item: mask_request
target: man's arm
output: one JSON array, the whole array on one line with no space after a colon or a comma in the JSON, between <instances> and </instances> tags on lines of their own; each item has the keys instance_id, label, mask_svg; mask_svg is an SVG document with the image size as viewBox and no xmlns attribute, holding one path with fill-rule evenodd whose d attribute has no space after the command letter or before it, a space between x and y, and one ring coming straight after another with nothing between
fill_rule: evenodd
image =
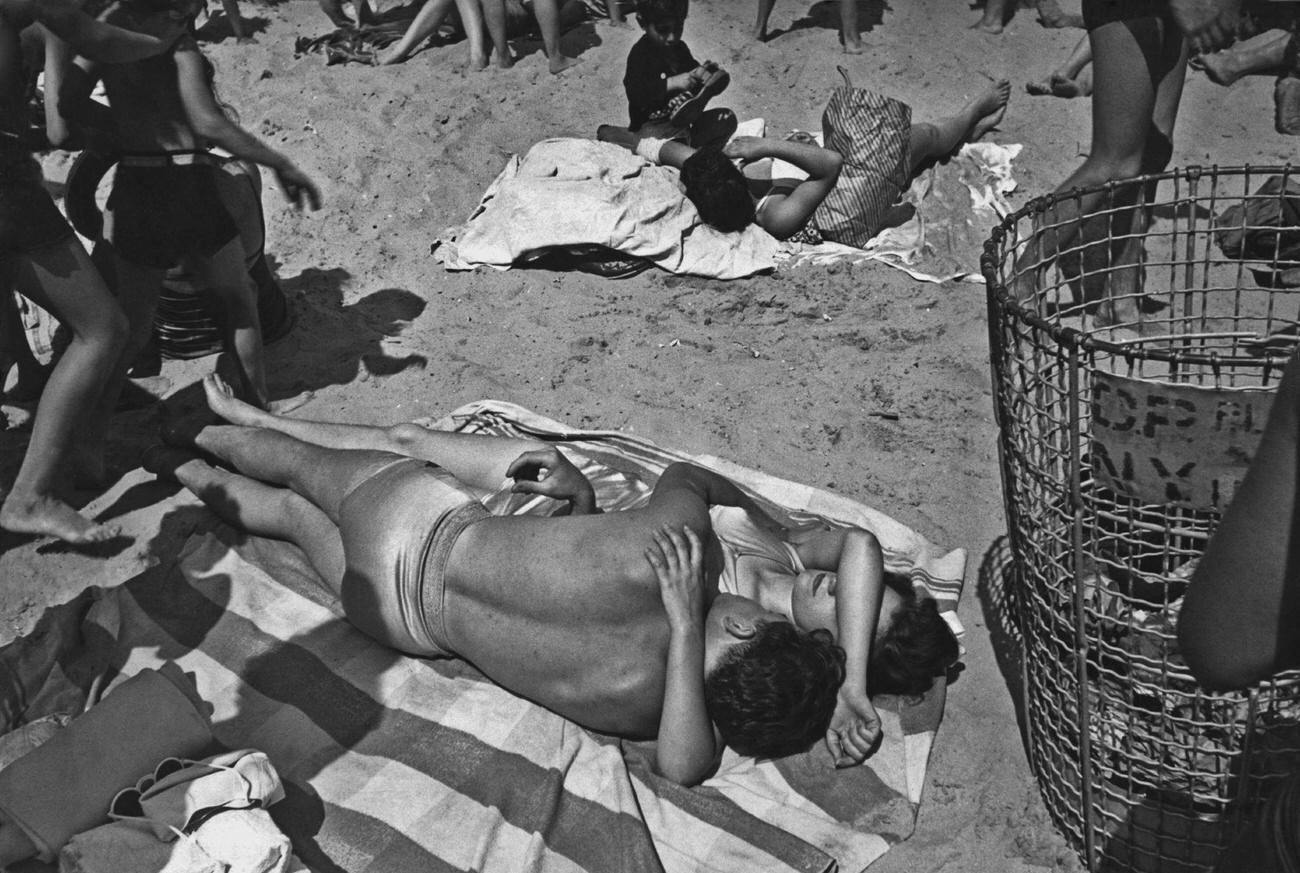
<instances>
[{"instance_id":1,"label":"man's arm","mask_svg":"<svg viewBox=\"0 0 1300 873\"><path fill-rule=\"evenodd\" d=\"M1297 516L1297 453L1300 449L1300 357L1298 353L1289 363L1278 389L1260 444L1246 476L1200 560L1188 588L1177 627L1181 651L1196 678L1209 689L1240 689L1282 670L1300 665L1300 520Z\"/></svg>"},{"instance_id":2,"label":"man's arm","mask_svg":"<svg viewBox=\"0 0 1300 873\"><path fill-rule=\"evenodd\" d=\"M584 515L600 513L590 481L569 459L554 446L546 446L539 449L524 452L512 462L507 470L507 475L515 480L511 490L516 493L530 493L543 495L568 502L570 515Z\"/></svg>"},{"instance_id":3,"label":"man's arm","mask_svg":"<svg viewBox=\"0 0 1300 873\"><path fill-rule=\"evenodd\" d=\"M704 607L700 539L690 527L666 527L654 533L654 544L644 552L657 577L670 630L664 694L654 768L661 775L687 787L699 784L715 768L722 749L721 739L708 717L704 694Z\"/></svg>"},{"instance_id":4,"label":"man's arm","mask_svg":"<svg viewBox=\"0 0 1300 873\"><path fill-rule=\"evenodd\" d=\"M32 17L61 39L67 41L75 52L97 61L108 63L127 63L144 59L167 51L184 31L185 23L170 20L165 16L151 16L149 25L138 32L117 27L97 20L81 11L72 0L3 0L6 7L30 5Z\"/></svg>"},{"instance_id":5,"label":"man's arm","mask_svg":"<svg viewBox=\"0 0 1300 873\"><path fill-rule=\"evenodd\" d=\"M738 507L746 511L758 526L777 537L784 538L786 529L778 520L774 519L732 481L708 469L690 463L678 462L667 467L656 483L649 502L650 507L669 500L676 494L686 494L698 500L706 511L708 507L717 505Z\"/></svg>"}]
</instances>

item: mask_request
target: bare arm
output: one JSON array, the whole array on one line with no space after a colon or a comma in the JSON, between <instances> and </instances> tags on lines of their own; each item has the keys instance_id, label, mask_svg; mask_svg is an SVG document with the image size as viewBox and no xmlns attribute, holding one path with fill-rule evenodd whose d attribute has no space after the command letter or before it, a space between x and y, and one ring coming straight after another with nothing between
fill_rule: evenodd
<instances>
[{"instance_id":1,"label":"bare arm","mask_svg":"<svg viewBox=\"0 0 1300 873\"><path fill-rule=\"evenodd\" d=\"M175 52L179 91L189 123L198 135L236 156L269 167L275 174L287 199L297 207L308 205L313 209L320 209L321 197L316 185L283 154L273 149L231 121L217 104L207 80L201 55L192 38L188 36L178 42Z\"/></svg>"},{"instance_id":2,"label":"bare arm","mask_svg":"<svg viewBox=\"0 0 1300 873\"><path fill-rule=\"evenodd\" d=\"M807 178L788 194L771 198L757 217L759 224L776 238L785 238L801 230L821 203L836 185L842 165L842 158L838 153L814 144L764 138L736 137L723 150L731 158L739 158L748 163L764 158L776 158L790 163L808 174Z\"/></svg>"},{"instance_id":3,"label":"bare arm","mask_svg":"<svg viewBox=\"0 0 1300 873\"><path fill-rule=\"evenodd\" d=\"M151 16L150 26L139 31L128 30L99 21L82 12L72 0L33 0L33 14L36 20L61 39L65 40L79 54L103 63L127 63L144 59L167 51L184 31L184 23L169 20L164 16Z\"/></svg>"},{"instance_id":4,"label":"bare arm","mask_svg":"<svg viewBox=\"0 0 1300 873\"><path fill-rule=\"evenodd\" d=\"M652 506L669 498L674 494L688 494L697 499L706 511L708 507L717 505L738 507L746 511L759 527L783 539L786 529L780 522L769 515L750 497L730 480L710 470L693 464L678 462L667 467L656 484L650 500Z\"/></svg>"},{"instance_id":5,"label":"bare arm","mask_svg":"<svg viewBox=\"0 0 1300 873\"><path fill-rule=\"evenodd\" d=\"M1210 689L1240 689L1278 671L1300 665L1300 520L1297 516L1297 453L1300 448L1300 353L1291 359L1278 389L1266 427L1250 469L1206 549L1193 576L1181 612L1178 631L1181 650L1195 677Z\"/></svg>"},{"instance_id":6,"label":"bare arm","mask_svg":"<svg viewBox=\"0 0 1300 873\"><path fill-rule=\"evenodd\" d=\"M65 42L57 37L42 25L42 41L44 48L44 108L46 135L51 145L57 148L65 147L71 141L72 131L60 110L61 89L65 71L72 59L70 50Z\"/></svg>"},{"instance_id":7,"label":"bare arm","mask_svg":"<svg viewBox=\"0 0 1300 873\"><path fill-rule=\"evenodd\" d=\"M562 453L554 446L547 445L541 448L525 452L515 459L507 470L507 475L515 480L511 490L517 493L528 493L541 494L555 499L568 501L570 515L583 515L599 513L591 483L583 473Z\"/></svg>"},{"instance_id":8,"label":"bare arm","mask_svg":"<svg viewBox=\"0 0 1300 873\"><path fill-rule=\"evenodd\" d=\"M837 570L835 586L836 641L846 652L846 675L826 739L829 751L839 766L861 763L873 751L882 734L879 718L868 696L867 675L885 588L883 557L878 539L869 531L854 528L846 530L819 531L795 546L806 567Z\"/></svg>"},{"instance_id":9,"label":"bare arm","mask_svg":"<svg viewBox=\"0 0 1300 873\"><path fill-rule=\"evenodd\" d=\"M657 577L670 630L669 647L666 668L664 701L659 728L654 769L661 775L687 787L698 784L715 768L722 749L722 742L707 714L704 692L704 606L700 540L689 526L681 529L666 527L654 533L654 543L645 554Z\"/></svg>"}]
</instances>

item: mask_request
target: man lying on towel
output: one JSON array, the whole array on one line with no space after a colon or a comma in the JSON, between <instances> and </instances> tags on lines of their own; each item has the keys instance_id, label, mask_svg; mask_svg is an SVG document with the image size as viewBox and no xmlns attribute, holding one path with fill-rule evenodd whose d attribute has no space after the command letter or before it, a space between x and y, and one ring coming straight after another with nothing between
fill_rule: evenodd
<instances>
[{"instance_id":1,"label":"man lying on towel","mask_svg":"<svg viewBox=\"0 0 1300 873\"><path fill-rule=\"evenodd\" d=\"M271 415L244 403L214 374L203 383L211 409L228 422L163 433L173 447L157 447L146 456L146 469L184 484L226 521L252 533L298 544L336 594L349 621L381 642L415 656L464 658L498 684L595 731L631 737L657 737L656 770L676 782L696 785L716 767L724 742L742 754L771 758L800 752L824 735L840 763L861 763L879 738L879 721L867 695L866 664L883 598L883 570L866 573L854 596L838 595L859 630L841 635L850 659L824 628L805 632L752 599L718 592L717 573L702 573L706 549L718 550L710 529L710 505L737 506L779 527L728 479L690 464L673 464L663 473L643 508L600 515L589 481L553 447L526 440L448 433L404 423L388 428L303 421ZM515 489L569 501L570 516L492 516L479 499L483 489L495 490L512 477ZM862 540L845 559L870 564L870 542ZM213 458L239 472L212 465Z\"/></svg>"}]
</instances>

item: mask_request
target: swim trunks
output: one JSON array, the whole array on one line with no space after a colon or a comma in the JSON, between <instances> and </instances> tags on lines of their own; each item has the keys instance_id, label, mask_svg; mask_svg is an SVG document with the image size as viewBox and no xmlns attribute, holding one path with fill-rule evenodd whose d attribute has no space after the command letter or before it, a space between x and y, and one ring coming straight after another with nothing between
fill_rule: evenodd
<instances>
[{"instance_id":1,"label":"swim trunks","mask_svg":"<svg viewBox=\"0 0 1300 873\"><path fill-rule=\"evenodd\" d=\"M444 571L454 543L468 526L491 515L476 496L445 469L417 459L398 458L355 487L340 502L338 522L343 541L346 566L342 589L343 606L351 622L386 645L412 655L427 657L452 657L455 653L448 647L444 616Z\"/></svg>"},{"instance_id":2,"label":"swim trunks","mask_svg":"<svg viewBox=\"0 0 1300 873\"><path fill-rule=\"evenodd\" d=\"M814 212L813 223L824 238L850 246L862 247L882 229L887 214L910 184L910 163L911 108L907 104L865 89L842 87L835 90L823 114L823 145L841 155L843 166L836 185Z\"/></svg>"},{"instance_id":3,"label":"swim trunks","mask_svg":"<svg viewBox=\"0 0 1300 873\"><path fill-rule=\"evenodd\" d=\"M1082 11L1085 27L1089 31L1106 24L1154 16L1169 17L1168 5L1164 0L1083 0Z\"/></svg>"},{"instance_id":4,"label":"swim trunks","mask_svg":"<svg viewBox=\"0 0 1300 873\"><path fill-rule=\"evenodd\" d=\"M162 269L174 267L184 256L206 257L214 254L238 236L238 228L220 198L212 174L220 170L203 162L180 164L169 163L169 155L127 155L120 161L107 207L113 216L111 240L120 255L131 263Z\"/></svg>"},{"instance_id":5,"label":"swim trunks","mask_svg":"<svg viewBox=\"0 0 1300 873\"><path fill-rule=\"evenodd\" d=\"M43 185L39 165L25 152L0 152L0 258L11 255L30 253L73 237L73 230L56 206Z\"/></svg>"}]
</instances>

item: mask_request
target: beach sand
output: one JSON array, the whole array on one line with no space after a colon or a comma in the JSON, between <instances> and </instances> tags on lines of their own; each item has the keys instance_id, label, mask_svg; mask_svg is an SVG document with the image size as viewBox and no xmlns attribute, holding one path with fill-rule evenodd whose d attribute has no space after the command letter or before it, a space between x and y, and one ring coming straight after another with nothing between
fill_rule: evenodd
<instances>
[{"instance_id":1,"label":"beach sand","mask_svg":"<svg viewBox=\"0 0 1300 873\"><path fill-rule=\"evenodd\" d=\"M243 124L289 155L322 185L326 203L318 214L295 214L266 174L267 250L296 315L294 332L267 350L273 397L316 392L296 415L369 423L437 416L481 397L512 401L577 426L620 428L687 451L712 453L777 475L842 492L888 512L944 546L968 548L972 557L960 615L967 629L965 669L950 690L915 833L871 868L879 873L920 870L982 873L1080 869L1044 810L1016 724L1014 671L1001 669L997 621L979 570L1004 532L982 285L922 284L882 264L792 268L743 281L719 282L650 271L623 281L540 271L446 273L428 254L435 237L465 219L507 158L550 136L591 136L601 122L627 123L621 81L625 57L640 31L587 24L565 36L565 48L582 62L558 78L548 74L538 40L517 44L522 55L513 70L466 73L464 43L425 50L399 67L326 66L322 55L293 56L294 39L322 35L330 26L314 1L289 0L275 5L243 4L257 42L208 41L221 98L235 107ZM764 117L772 133L818 127L822 107L844 63L857 83L906 100L920 120L953 111L994 78L1013 80L1012 103L992 142L1025 144L1016 162L1016 207L1064 179L1089 146L1089 101L1028 97L1024 81L1045 76L1068 52L1082 32L1043 30L1025 8L999 37L968 29L980 13L961 0L862 3L864 54L848 57L837 51L834 4L784 1L773 12L771 41L752 43L753 4L695 2L684 33L697 58L712 58L732 72L731 89L717 101L745 118ZM110 432L111 462L130 471L87 511L122 525L126 537L94 554L0 534L0 642L26 631L46 605L67 600L86 585L118 585L152 563L171 561L189 533L216 524L193 500L151 480L137 464L163 419L199 408L198 380L215 362L207 359L163 364L174 387L164 406L118 415ZM1281 163L1296 143L1272 132L1271 78L1259 77L1224 90L1191 73L1176 136L1174 164ZM26 434L0 433L0 482L11 482ZM45 163L55 180L68 161L55 155Z\"/></svg>"}]
</instances>

